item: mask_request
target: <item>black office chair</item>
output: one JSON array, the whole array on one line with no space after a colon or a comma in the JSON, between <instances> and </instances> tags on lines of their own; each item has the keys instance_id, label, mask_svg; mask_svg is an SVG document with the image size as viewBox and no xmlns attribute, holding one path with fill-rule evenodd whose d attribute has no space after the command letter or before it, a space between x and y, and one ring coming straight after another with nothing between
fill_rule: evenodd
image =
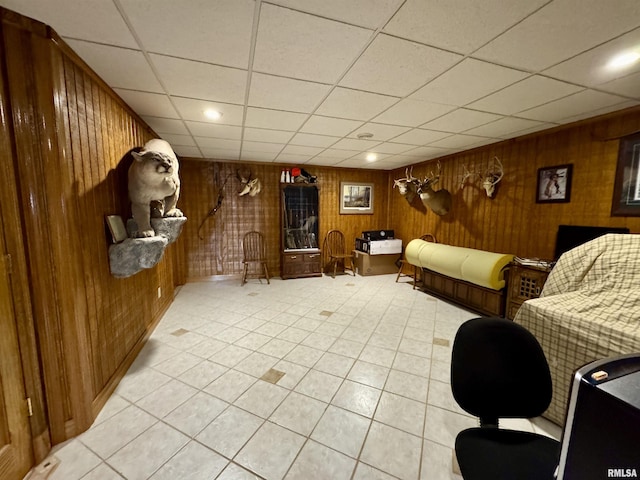
<instances>
[{"instance_id":1,"label":"black office chair","mask_svg":"<svg viewBox=\"0 0 640 480\"><path fill-rule=\"evenodd\" d=\"M452 350L451 385L454 398L463 410L480 418L480 427L472 428L461 431L456 438L455 451L464 480L552 480L559 459L560 443L551 438L533 433L498 428L499 418L531 418L541 415L547 408L551 400L552 390L551 378L547 361L541 347L533 335L522 326L502 318L477 318L465 322L457 331Z\"/></svg>"}]
</instances>

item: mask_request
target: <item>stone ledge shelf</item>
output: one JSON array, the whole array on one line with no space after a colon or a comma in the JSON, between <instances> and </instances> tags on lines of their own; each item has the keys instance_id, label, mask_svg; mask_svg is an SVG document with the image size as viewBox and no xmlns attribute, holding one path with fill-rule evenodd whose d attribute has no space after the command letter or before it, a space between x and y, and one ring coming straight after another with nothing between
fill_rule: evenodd
<instances>
[{"instance_id":1,"label":"stone ledge shelf","mask_svg":"<svg viewBox=\"0 0 640 480\"><path fill-rule=\"evenodd\" d=\"M167 246L175 241L180 234L187 217L167 217L165 218L151 218L151 224L157 236L142 238L127 238L122 243L112 244L109 248L109 255L110 269L113 276L120 278L125 278L133 275L144 269L152 268L159 262ZM130 219L127 223L127 228L129 232L136 230L135 223Z\"/></svg>"}]
</instances>

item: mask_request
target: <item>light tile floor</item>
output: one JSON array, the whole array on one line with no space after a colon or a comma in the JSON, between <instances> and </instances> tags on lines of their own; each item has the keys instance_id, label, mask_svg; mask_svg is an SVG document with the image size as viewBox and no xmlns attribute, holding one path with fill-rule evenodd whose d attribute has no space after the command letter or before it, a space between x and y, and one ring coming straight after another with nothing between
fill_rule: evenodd
<instances>
[{"instance_id":1,"label":"light tile floor","mask_svg":"<svg viewBox=\"0 0 640 480\"><path fill-rule=\"evenodd\" d=\"M237 281L190 283L180 289L173 303L89 431L53 450L60 463L51 480L241 480L245 479L364 480L408 479L431 480L461 479L452 466L454 438L459 431L477 424L455 404L449 387L450 345L461 322L479 316L412 289L407 277L395 284L395 274L369 277L341 275L333 279L329 277L289 280L272 279L271 286L254 279L242 288ZM533 421L503 422L505 426L539 432L559 438L560 428L540 418Z\"/></svg>"}]
</instances>

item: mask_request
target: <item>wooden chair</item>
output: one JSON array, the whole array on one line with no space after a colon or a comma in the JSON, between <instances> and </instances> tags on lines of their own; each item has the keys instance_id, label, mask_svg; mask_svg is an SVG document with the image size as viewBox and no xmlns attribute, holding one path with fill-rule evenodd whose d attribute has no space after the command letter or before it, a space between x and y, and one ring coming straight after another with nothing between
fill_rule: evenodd
<instances>
[{"instance_id":1,"label":"wooden chair","mask_svg":"<svg viewBox=\"0 0 640 480\"><path fill-rule=\"evenodd\" d=\"M400 264L399 270L396 279L396 283L397 283L402 274L403 270L405 264L409 264L405 258L399 260ZM432 234L425 234L420 237L420 239L426 241L430 242L437 243L436 237ZM417 281L417 276L418 268L412 264L413 270L413 289L417 288L416 287Z\"/></svg>"},{"instance_id":2,"label":"wooden chair","mask_svg":"<svg viewBox=\"0 0 640 480\"><path fill-rule=\"evenodd\" d=\"M346 249L344 234L338 230L332 230L327 233L324 241L323 250L325 251L329 261L327 268L329 271L333 265L333 272L332 277L335 278L338 264L342 262L344 270L351 270L355 277L355 270L353 260L353 254Z\"/></svg>"},{"instance_id":3,"label":"wooden chair","mask_svg":"<svg viewBox=\"0 0 640 480\"><path fill-rule=\"evenodd\" d=\"M243 255L243 264L244 264L242 280L242 287L246 282L249 274L252 278L266 278L268 284L271 284L266 262L266 254L263 237L261 233L256 231L251 231L246 233L242 241ZM249 273L249 265L257 266L257 272L253 273Z\"/></svg>"}]
</instances>

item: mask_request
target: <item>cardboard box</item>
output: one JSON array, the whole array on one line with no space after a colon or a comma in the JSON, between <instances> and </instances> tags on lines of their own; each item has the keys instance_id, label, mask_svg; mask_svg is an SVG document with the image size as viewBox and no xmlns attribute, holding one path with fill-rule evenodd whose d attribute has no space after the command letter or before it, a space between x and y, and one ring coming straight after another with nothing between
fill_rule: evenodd
<instances>
[{"instance_id":1,"label":"cardboard box","mask_svg":"<svg viewBox=\"0 0 640 480\"><path fill-rule=\"evenodd\" d=\"M369 240L362 238L356 238L356 250L373 255L394 254L398 254L402 253L402 239L373 240Z\"/></svg>"},{"instance_id":2,"label":"cardboard box","mask_svg":"<svg viewBox=\"0 0 640 480\"><path fill-rule=\"evenodd\" d=\"M393 254L371 255L357 250L354 251L356 272L357 273L362 276L366 276L386 274L396 274L399 268L396 264L396 261L400 258L398 254Z\"/></svg>"}]
</instances>

